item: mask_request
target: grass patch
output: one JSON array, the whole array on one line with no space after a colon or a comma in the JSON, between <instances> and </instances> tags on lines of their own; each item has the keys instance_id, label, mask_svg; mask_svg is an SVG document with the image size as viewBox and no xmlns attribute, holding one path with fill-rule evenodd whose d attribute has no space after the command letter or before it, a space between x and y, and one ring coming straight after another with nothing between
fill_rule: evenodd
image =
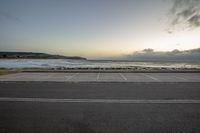
<instances>
[{"instance_id":1,"label":"grass patch","mask_svg":"<svg viewBox=\"0 0 200 133\"><path fill-rule=\"evenodd\" d=\"M11 74L16 73L18 72L16 71L3 69L0 69L0 76L3 75Z\"/></svg>"}]
</instances>

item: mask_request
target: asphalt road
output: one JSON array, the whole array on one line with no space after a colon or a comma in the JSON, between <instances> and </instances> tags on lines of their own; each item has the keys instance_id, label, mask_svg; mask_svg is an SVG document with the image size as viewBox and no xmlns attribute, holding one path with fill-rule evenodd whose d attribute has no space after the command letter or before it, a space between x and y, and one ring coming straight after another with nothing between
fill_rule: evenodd
<instances>
[{"instance_id":1,"label":"asphalt road","mask_svg":"<svg viewBox=\"0 0 200 133\"><path fill-rule=\"evenodd\" d=\"M200 82L136 82L120 83L98 82L88 83L50 82L0 82L0 132L3 133L80 133L200 133ZM123 102L127 100L130 102Z\"/></svg>"}]
</instances>

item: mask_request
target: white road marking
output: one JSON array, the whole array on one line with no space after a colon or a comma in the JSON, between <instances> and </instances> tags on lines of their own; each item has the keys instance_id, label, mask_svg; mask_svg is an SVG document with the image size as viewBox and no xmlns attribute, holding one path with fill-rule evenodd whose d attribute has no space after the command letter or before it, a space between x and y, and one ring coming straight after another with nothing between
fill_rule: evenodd
<instances>
[{"instance_id":1,"label":"white road marking","mask_svg":"<svg viewBox=\"0 0 200 133\"><path fill-rule=\"evenodd\" d=\"M126 82L127 80L127 79L121 72L120 75Z\"/></svg>"},{"instance_id":2,"label":"white road marking","mask_svg":"<svg viewBox=\"0 0 200 133\"><path fill-rule=\"evenodd\" d=\"M68 81L80 73L76 73L71 76L70 77L66 76L64 77L67 77L66 81Z\"/></svg>"},{"instance_id":3,"label":"white road marking","mask_svg":"<svg viewBox=\"0 0 200 133\"><path fill-rule=\"evenodd\" d=\"M0 102L39 102L56 103L111 103L128 104L200 104L200 100L185 99L181 99L165 100L159 99L161 100L145 100L127 99L58 99L40 98L21 98L5 97L1 97L0 100Z\"/></svg>"},{"instance_id":4,"label":"white road marking","mask_svg":"<svg viewBox=\"0 0 200 133\"><path fill-rule=\"evenodd\" d=\"M185 81L188 81L188 79L181 77L179 77L175 76L175 78Z\"/></svg>"},{"instance_id":5,"label":"white road marking","mask_svg":"<svg viewBox=\"0 0 200 133\"><path fill-rule=\"evenodd\" d=\"M128 73L136 78L134 78L130 80L129 81L125 74L121 73L120 76L125 80L120 80L122 83L123 81L125 82L126 80L130 82L156 82L154 81L161 82L199 82L199 73L184 73L178 74L174 73L164 74L165 78L160 77L160 75L156 73L146 74L148 73L139 73L138 78L139 77L140 80L137 79L137 75L133 75L136 73ZM4 76L0 76L0 82L9 81L45 81L43 82L50 81L56 81L66 82L77 81L76 77L80 73L69 73L69 76L63 76L63 72L62 74L59 74L55 73L56 76L55 77L53 72L53 74L51 73L46 74L44 73L20 73L16 74L13 74ZM93 82L100 82L101 80L101 73L97 73L99 72L95 73L94 72L94 76L96 73L97 77L91 77L85 73L84 72L85 77L89 77L87 79L78 81L81 82L86 82L84 81ZM119 82L119 77L116 77L115 75L120 73L106 73L108 74L104 77L105 79L102 81L109 81L111 78L113 82L114 81ZM105 78L106 76L110 78L109 79ZM142 75L142 77L139 76L140 75ZM151 80L148 79L153 79Z\"/></svg>"},{"instance_id":6,"label":"white road marking","mask_svg":"<svg viewBox=\"0 0 200 133\"><path fill-rule=\"evenodd\" d=\"M100 73L98 73L97 76L97 81L99 81Z\"/></svg>"},{"instance_id":7,"label":"white road marking","mask_svg":"<svg viewBox=\"0 0 200 133\"><path fill-rule=\"evenodd\" d=\"M142 75L144 75L144 76L154 80L156 81L160 81L160 80L154 77L143 73Z\"/></svg>"}]
</instances>

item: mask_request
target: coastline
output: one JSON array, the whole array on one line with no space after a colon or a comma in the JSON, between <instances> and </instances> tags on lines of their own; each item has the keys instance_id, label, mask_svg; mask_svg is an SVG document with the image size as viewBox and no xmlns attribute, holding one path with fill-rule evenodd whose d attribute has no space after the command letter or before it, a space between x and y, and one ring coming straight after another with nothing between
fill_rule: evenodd
<instances>
[{"instance_id":1,"label":"coastline","mask_svg":"<svg viewBox=\"0 0 200 133\"><path fill-rule=\"evenodd\" d=\"M36 60L34 59L20 60L22 59L11 60L7 59L3 60L0 59L0 70L10 71L25 72L50 72L67 73L71 72L78 73L183 73L200 73L200 63L192 63L182 62L184 63L176 62L173 63L169 62L140 62L128 61L130 62L122 61L94 61L86 60L88 61L78 60L61 60L53 59L49 60L45 59L41 60L41 59Z\"/></svg>"},{"instance_id":2,"label":"coastline","mask_svg":"<svg viewBox=\"0 0 200 133\"><path fill-rule=\"evenodd\" d=\"M74 68L56 69L49 69L33 68L15 69L9 69L3 68L2 70L14 71L23 72L36 72L57 73L200 73L200 69L198 68L163 68L145 67L133 67L135 68L130 69L132 68ZM1 67L0 69L1 71Z\"/></svg>"}]
</instances>

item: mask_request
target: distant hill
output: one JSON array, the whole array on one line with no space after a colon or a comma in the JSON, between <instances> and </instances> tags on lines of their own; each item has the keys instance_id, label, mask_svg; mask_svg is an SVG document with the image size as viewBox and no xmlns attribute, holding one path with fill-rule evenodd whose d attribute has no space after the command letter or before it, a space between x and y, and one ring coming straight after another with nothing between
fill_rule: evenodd
<instances>
[{"instance_id":1,"label":"distant hill","mask_svg":"<svg viewBox=\"0 0 200 133\"><path fill-rule=\"evenodd\" d=\"M87 59L82 57L76 56L66 56L58 55L54 55L43 53L26 52L0 52L0 59L74 59L85 60Z\"/></svg>"}]
</instances>

